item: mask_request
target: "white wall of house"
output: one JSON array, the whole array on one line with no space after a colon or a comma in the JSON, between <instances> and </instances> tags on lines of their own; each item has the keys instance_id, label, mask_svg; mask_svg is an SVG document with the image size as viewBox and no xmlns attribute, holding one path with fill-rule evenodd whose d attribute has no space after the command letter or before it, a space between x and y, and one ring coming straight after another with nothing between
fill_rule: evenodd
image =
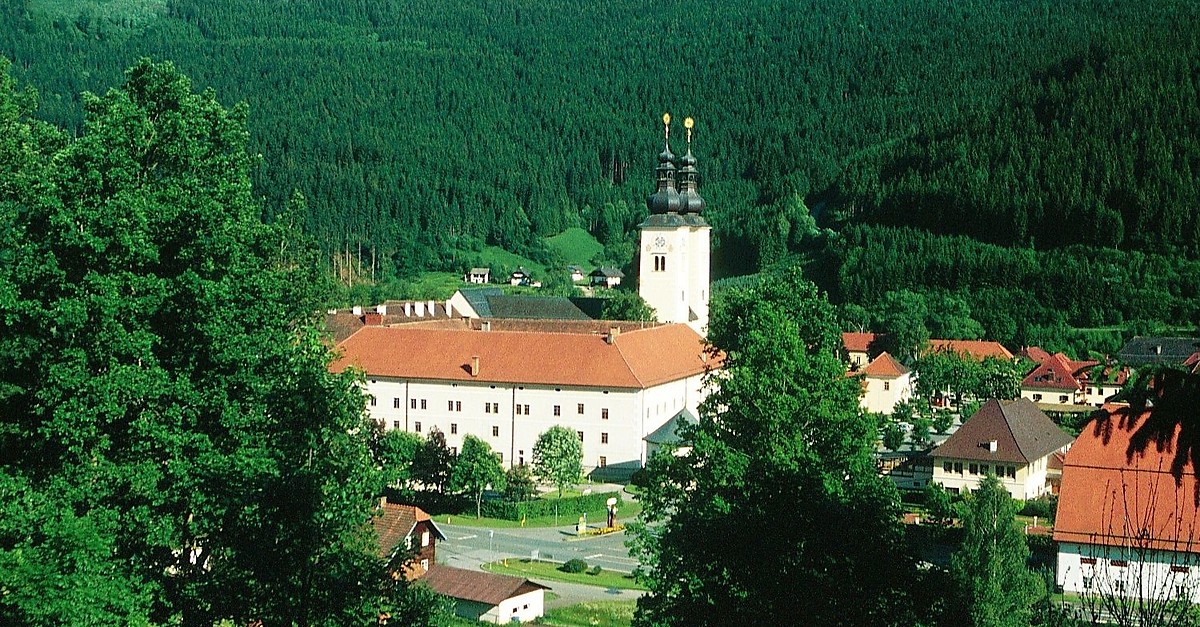
<instances>
[{"instance_id":1,"label":"white wall of house","mask_svg":"<svg viewBox=\"0 0 1200 627\"><path fill-rule=\"evenodd\" d=\"M869 363L868 353L864 351L854 351L846 350L851 367L856 368L860 368Z\"/></svg>"},{"instance_id":2,"label":"white wall of house","mask_svg":"<svg viewBox=\"0 0 1200 627\"><path fill-rule=\"evenodd\" d=\"M989 470L997 476L1013 498L1024 500L1032 499L1050 492L1047 476L1048 457L1043 457L1027 465L1004 462L995 463L982 461L938 457L934 459L932 481L946 488L961 491L965 489L973 491L978 489L980 483ZM1008 472L1009 468L1015 469L1011 478ZM945 468L948 463L951 469Z\"/></svg>"},{"instance_id":3,"label":"white wall of house","mask_svg":"<svg viewBox=\"0 0 1200 627\"><path fill-rule=\"evenodd\" d=\"M505 466L532 463L532 450L538 436L552 426L560 425L582 433L584 471L588 472L603 467L615 474L637 470L646 463L646 445L643 438L685 407L696 413L701 396L701 375L697 375L643 389L558 386L368 378L367 393L373 398L367 406L372 418L382 422L385 429L402 429L426 436L435 427L445 435L448 446L460 451L465 435L473 435L488 443L501 456Z\"/></svg>"},{"instance_id":4,"label":"white wall of house","mask_svg":"<svg viewBox=\"0 0 1200 627\"><path fill-rule=\"evenodd\" d=\"M539 589L509 598L484 615L483 620L500 624L511 623L515 617L520 622L529 622L544 615L544 590Z\"/></svg>"},{"instance_id":5,"label":"white wall of house","mask_svg":"<svg viewBox=\"0 0 1200 627\"><path fill-rule=\"evenodd\" d=\"M890 414L898 403L909 401L913 397L911 373L907 373L895 378L873 377L864 377L865 386L860 401L861 408L869 412Z\"/></svg>"},{"instance_id":6,"label":"white wall of house","mask_svg":"<svg viewBox=\"0 0 1200 627\"><path fill-rule=\"evenodd\" d=\"M1102 406L1107 400L1121 390L1121 386L1113 384L1094 385L1090 384L1085 384L1086 386L1083 392L1083 403L1098 407Z\"/></svg>"},{"instance_id":7,"label":"white wall of house","mask_svg":"<svg viewBox=\"0 0 1200 627\"><path fill-rule=\"evenodd\" d=\"M1064 404L1073 404L1083 401L1082 396L1070 390L1056 388L1052 389L1046 388L1021 387L1021 398L1025 398L1037 403Z\"/></svg>"},{"instance_id":8,"label":"white wall of house","mask_svg":"<svg viewBox=\"0 0 1200 627\"><path fill-rule=\"evenodd\" d=\"M1194 602L1200 602L1200 555L1194 553L1152 550L1134 550L1128 547L1117 547L1061 542L1057 553L1056 582L1066 593L1112 595L1164 600L1182 597ZM1200 547L1192 546L1194 552Z\"/></svg>"}]
</instances>

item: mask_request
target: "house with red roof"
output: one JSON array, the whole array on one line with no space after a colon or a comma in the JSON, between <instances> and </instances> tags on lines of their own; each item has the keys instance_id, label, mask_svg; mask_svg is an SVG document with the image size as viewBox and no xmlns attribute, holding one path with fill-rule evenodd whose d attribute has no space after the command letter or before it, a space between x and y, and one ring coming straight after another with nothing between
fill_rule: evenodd
<instances>
[{"instance_id":1,"label":"house with red roof","mask_svg":"<svg viewBox=\"0 0 1200 627\"><path fill-rule=\"evenodd\" d=\"M886 351L856 372L850 373L861 377L862 389L860 404L863 409L869 412L890 414L898 403L905 402L912 398L913 391L911 370L901 364Z\"/></svg>"},{"instance_id":2,"label":"house with red roof","mask_svg":"<svg viewBox=\"0 0 1200 627\"><path fill-rule=\"evenodd\" d=\"M956 493L964 489L975 490L985 475L995 474L1014 499L1028 500L1051 492L1049 477L1055 454L1064 451L1071 445L1072 437L1060 429L1029 398L1006 401L992 399L987 402L942 444L932 451L933 467L932 481Z\"/></svg>"},{"instance_id":3,"label":"house with red roof","mask_svg":"<svg viewBox=\"0 0 1200 627\"><path fill-rule=\"evenodd\" d=\"M1155 600L1180 599L1200 603L1200 493L1195 463L1190 455L1176 456L1185 445L1180 440L1180 426L1153 424L1152 409L1134 414L1126 404L1107 403L1075 441L1065 459L1054 537L1058 545L1056 583L1067 593L1115 598L1126 597Z\"/></svg>"},{"instance_id":4,"label":"house with red roof","mask_svg":"<svg viewBox=\"0 0 1200 627\"><path fill-rule=\"evenodd\" d=\"M390 503L381 498L380 507L372 521L376 534L379 556L388 562L392 575L427 585L434 591L455 600L455 615L471 620L501 624L532 621L544 615L544 592L549 587L521 578L436 564L436 541L447 539L426 512L412 505Z\"/></svg>"},{"instance_id":5,"label":"house with red roof","mask_svg":"<svg viewBox=\"0 0 1200 627\"><path fill-rule=\"evenodd\" d=\"M881 344L882 335L868 332L843 332L842 339L849 367L853 370L863 367L883 351Z\"/></svg>"},{"instance_id":6,"label":"house with red roof","mask_svg":"<svg viewBox=\"0 0 1200 627\"><path fill-rule=\"evenodd\" d=\"M1099 407L1124 386L1130 375L1130 369L1112 363L1104 364L1095 360L1072 360L1061 352L1052 355L1037 347L1032 347L1022 351L1023 355L1038 360L1038 365L1025 376L1021 383L1021 396L1043 405L1090 405Z\"/></svg>"},{"instance_id":7,"label":"house with red roof","mask_svg":"<svg viewBox=\"0 0 1200 627\"><path fill-rule=\"evenodd\" d=\"M990 357L1005 360L1012 360L1014 357L1011 352L998 342L978 340L964 340L930 339L924 352L951 352L980 361Z\"/></svg>"},{"instance_id":8,"label":"house with red roof","mask_svg":"<svg viewBox=\"0 0 1200 627\"><path fill-rule=\"evenodd\" d=\"M612 477L627 477L646 463L648 454L646 438L686 408L695 416L704 394L704 374L720 366L722 358L707 351L703 338L687 324L604 323L604 332L592 321L567 325L554 321L544 329L530 321L511 327L488 323L465 327L461 321L447 321L438 325L364 326L336 346L340 356L330 366L336 373L352 367L364 371L369 413L386 429L401 429L424 435L437 428L453 450L461 447L466 434L485 440L508 466L530 462L536 437L554 425L563 425L577 432L583 444L585 472Z\"/></svg>"}]
</instances>

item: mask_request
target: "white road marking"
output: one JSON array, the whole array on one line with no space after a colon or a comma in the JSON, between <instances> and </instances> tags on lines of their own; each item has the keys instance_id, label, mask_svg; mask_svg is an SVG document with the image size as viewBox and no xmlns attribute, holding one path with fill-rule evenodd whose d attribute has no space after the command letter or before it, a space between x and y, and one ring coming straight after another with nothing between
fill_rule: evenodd
<instances>
[{"instance_id":1,"label":"white road marking","mask_svg":"<svg viewBox=\"0 0 1200 627\"><path fill-rule=\"evenodd\" d=\"M585 557L585 559L594 559L599 557L603 557L603 554L593 554L595 555L590 555Z\"/></svg>"},{"instance_id":2,"label":"white road marking","mask_svg":"<svg viewBox=\"0 0 1200 627\"><path fill-rule=\"evenodd\" d=\"M458 538L460 541L463 540L473 539L479 537L476 535L469 535Z\"/></svg>"}]
</instances>

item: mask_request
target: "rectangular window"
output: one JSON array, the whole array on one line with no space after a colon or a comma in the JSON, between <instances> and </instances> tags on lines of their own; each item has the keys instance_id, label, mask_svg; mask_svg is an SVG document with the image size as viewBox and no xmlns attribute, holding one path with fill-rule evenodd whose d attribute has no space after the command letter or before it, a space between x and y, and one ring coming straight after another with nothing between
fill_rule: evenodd
<instances>
[{"instance_id":1,"label":"rectangular window","mask_svg":"<svg viewBox=\"0 0 1200 627\"><path fill-rule=\"evenodd\" d=\"M518 416L522 414L522 405L520 404L516 404L515 408L515 412Z\"/></svg>"},{"instance_id":2,"label":"rectangular window","mask_svg":"<svg viewBox=\"0 0 1200 627\"><path fill-rule=\"evenodd\" d=\"M372 408L376 406L376 398L372 395L369 399L369 404Z\"/></svg>"},{"instance_id":3,"label":"rectangular window","mask_svg":"<svg viewBox=\"0 0 1200 627\"><path fill-rule=\"evenodd\" d=\"M491 403L489 402L485 402L485 413L490 414L491 412Z\"/></svg>"},{"instance_id":4,"label":"rectangular window","mask_svg":"<svg viewBox=\"0 0 1200 627\"><path fill-rule=\"evenodd\" d=\"M394 402L393 406L395 410L401 408L401 399L399 398L394 398Z\"/></svg>"},{"instance_id":5,"label":"rectangular window","mask_svg":"<svg viewBox=\"0 0 1200 627\"><path fill-rule=\"evenodd\" d=\"M427 403L426 399L421 399L420 402L420 409L427 409Z\"/></svg>"},{"instance_id":6,"label":"rectangular window","mask_svg":"<svg viewBox=\"0 0 1200 627\"><path fill-rule=\"evenodd\" d=\"M450 428L450 433L453 434L457 434L458 430L457 429L457 424L455 423L451 423Z\"/></svg>"},{"instance_id":7,"label":"rectangular window","mask_svg":"<svg viewBox=\"0 0 1200 627\"><path fill-rule=\"evenodd\" d=\"M1092 590L1093 586L1093 577L1083 577L1082 583L1085 590Z\"/></svg>"},{"instance_id":8,"label":"rectangular window","mask_svg":"<svg viewBox=\"0 0 1200 627\"><path fill-rule=\"evenodd\" d=\"M601 435L601 443L603 444L607 444L608 442L608 433L606 432L602 432Z\"/></svg>"},{"instance_id":9,"label":"rectangular window","mask_svg":"<svg viewBox=\"0 0 1200 627\"><path fill-rule=\"evenodd\" d=\"M1069 397L1066 395L1060 395L1059 397L1059 401L1060 403L1065 404L1069 402Z\"/></svg>"},{"instance_id":10,"label":"rectangular window","mask_svg":"<svg viewBox=\"0 0 1200 627\"><path fill-rule=\"evenodd\" d=\"M410 398L410 408L412 409L416 409L417 407L417 400L416 398L412 398L411 400Z\"/></svg>"},{"instance_id":11,"label":"rectangular window","mask_svg":"<svg viewBox=\"0 0 1200 627\"><path fill-rule=\"evenodd\" d=\"M947 461L943 463L943 471L949 474L952 470L952 463L948 461Z\"/></svg>"},{"instance_id":12,"label":"rectangular window","mask_svg":"<svg viewBox=\"0 0 1200 627\"><path fill-rule=\"evenodd\" d=\"M1042 394L1035 393L1033 396L1032 400L1036 402L1040 402L1043 398Z\"/></svg>"},{"instance_id":13,"label":"rectangular window","mask_svg":"<svg viewBox=\"0 0 1200 627\"><path fill-rule=\"evenodd\" d=\"M553 415L556 416L560 416L561 414L561 406L559 405L554 405L553 408Z\"/></svg>"},{"instance_id":14,"label":"rectangular window","mask_svg":"<svg viewBox=\"0 0 1200 627\"><path fill-rule=\"evenodd\" d=\"M525 415L530 415L530 405L526 404L522 407L524 407L524 411Z\"/></svg>"},{"instance_id":15,"label":"rectangular window","mask_svg":"<svg viewBox=\"0 0 1200 627\"><path fill-rule=\"evenodd\" d=\"M1010 478L1015 478L1016 474L1016 468L1012 466L1008 466L1006 469L1006 475Z\"/></svg>"},{"instance_id":16,"label":"rectangular window","mask_svg":"<svg viewBox=\"0 0 1200 627\"><path fill-rule=\"evenodd\" d=\"M414 422L414 431L418 433L420 433L422 429L421 426L421 422L417 421L418 422Z\"/></svg>"},{"instance_id":17,"label":"rectangular window","mask_svg":"<svg viewBox=\"0 0 1200 627\"><path fill-rule=\"evenodd\" d=\"M600 456L599 459L599 467L603 468L606 467L606 457L604 456Z\"/></svg>"},{"instance_id":18,"label":"rectangular window","mask_svg":"<svg viewBox=\"0 0 1200 627\"><path fill-rule=\"evenodd\" d=\"M963 467L963 463L959 462L955 462L954 465L954 470L956 474L963 474L964 469Z\"/></svg>"},{"instance_id":19,"label":"rectangular window","mask_svg":"<svg viewBox=\"0 0 1200 627\"><path fill-rule=\"evenodd\" d=\"M1092 565L1096 564L1096 558L1092 557L1082 557L1080 561L1082 565L1083 564L1088 565Z\"/></svg>"},{"instance_id":20,"label":"rectangular window","mask_svg":"<svg viewBox=\"0 0 1200 627\"><path fill-rule=\"evenodd\" d=\"M461 401L455 401L455 404L454 411L459 412L461 412Z\"/></svg>"},{"instance_id":21,"label":"rectangular window","mask_svg":"<svg viewBox=\"0 0 1200 627\"><path fill-rule=\"evenodd\" d=\"M448 400L448 411L453 411L454 409L454 401L450 400L449 402Z\"/></svg>"},{"instance_id":22,"label":"rectangular window","mask_svg":"<svg viewBox=\"0 0 1200 627\"><path fill-rule=\"evenodd\" d=\"M492 429L492 436L494 437L498 437L499 435L499 427L497 426L493 426Z\"/></svg>"},{"instance_id":23,"label":"rectangular window","mask_svg":"<svg viewBox=\"0 0 1200 627\"><path fill-rule=\"evenodd\" d=\"M989 471L989 465L985 464L983 464L982 466L981 464L980 474L986 475Z\"/></svg>"},{"instance_id":24,"label":"rectangular window","mask_svg":"<svg viewBox=\"0 0 1200 627\"><path fill-rule=\"evenodd\" d=\"M609 412L608 408L603 408L601 411L601 418L606 421L609 417Z\"/></svg>"},{"instance_id":25,"label":"rectangular window","mask_svg":"<svg viewBox=\"0 0 1200 627\"><path fill-rule=\"evenodd\" d=\"M582 431L578 431L577 434L580 441L583 442L584 440L584 432Z\"/></svg>"},{"instance_id":26,"label":"rectangular window","mask_svg":"<svg viewBox=\"0 0 1200 627\"><path fill-rule=\"evenodd\" d=\"M1170 568L1171 572L1180 573L1190 573L1190 567L1185 565L1172 565Z\"/></svg>"},{"instance_id":27,"label":"rectangular window","mask_svg":"<svg viewBox=\"0 0 1200 627\"><path fill-rule=\"evenodd\" d=\"M1113 581L1113 588L1115 592L1119 594L1123 594L1125 590L1125 582L1121 580Z\"/></svg>"},{"instance_id":28,"label":"rectangular window","mask_svg":"<svg viewBox=\"0 0 1200 627\"><path fill-rule=\"evenodd\" d=\"M973 463L969 464L969 473L973 475L979 474L978 473L978 466L976 463Z\"/></svg>"},{"instance_id":29,"label":"rectangular window","mask_svg":"<svg viewBox=\"0 0 1200 627\"><path fill-rule=\"evenodd\" d=\"M1128 567L1128 561L1119 559L1117 560L1111 560L1110 563L1112 566L1119 567Z\"/></svg>"},{"instance_id":30,"label":"rectangular window","mask_svg":"<svg viewBox=\"0 0 1200 627\"><path fill-rule=\"evenodd\" d=\"M394 429L400 429L400 421L396 420L392 423L393 430Z\"/></svg>"},{"instance_id":31,"label":"rectangular window","mask_svg":"<svg viewBox=\"0 0 1200 627\"><path fill-rule=\"evenodd\" d=\"M422 570L427 572L429 569L429 560L427 559L422 559L421 562L421 568Z\"/></svg>"},{"instance_id":32,"label":"rectangular window","mask_svg":"<svg viewBox=\"0 0 1200 627\"><path fill-rule=\"evenodd\" d=\"M422 532L421 542L421 546L424 547L429 546L430 540L430 535L427 530Z\"/></svg>"},{"instance_id":33,"label":"rectangular window","mask_svg":"<svg viewBox=\"0 0 1200 627\"><path fill-rule=\"evenodd\" d=\"M577 413L581 415L584 414L584 404L580 402L577 406Z\"/></svg>"},{"instance_id":34,"label":"rectangular window","mask_svg":"<svg viewBox=\"0 0 1200 627\"><path fill-rule=\"evenodd\" d=\"M883 385L883 390L885 391L889 391L890 389L890 382L884 380Z\"/></svg>"}]
</instances>

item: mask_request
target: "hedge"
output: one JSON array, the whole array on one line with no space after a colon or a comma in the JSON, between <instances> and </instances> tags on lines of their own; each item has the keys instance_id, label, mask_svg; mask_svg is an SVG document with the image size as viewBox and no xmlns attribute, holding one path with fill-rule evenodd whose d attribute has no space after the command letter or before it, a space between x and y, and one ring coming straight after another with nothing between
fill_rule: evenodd
<instances>
[{"instance_id":1,"label":"hedge","mask_svg":"<svg viewBox=\"0 0 1200 627\"><path fill-rule=\"evenodd\" d=\"M561 517L578 516L586 512L593 512L606 509L608 498L616 498L620 507L621 495L616 492L607 492L573 497L566 497L559 499L537 499L525 502L497 501L486 501L482 503L482 516L514 521L519 521L525 518L535 518L555 515L557 505L557 514Z\"/></svg>"}]
</instances>

